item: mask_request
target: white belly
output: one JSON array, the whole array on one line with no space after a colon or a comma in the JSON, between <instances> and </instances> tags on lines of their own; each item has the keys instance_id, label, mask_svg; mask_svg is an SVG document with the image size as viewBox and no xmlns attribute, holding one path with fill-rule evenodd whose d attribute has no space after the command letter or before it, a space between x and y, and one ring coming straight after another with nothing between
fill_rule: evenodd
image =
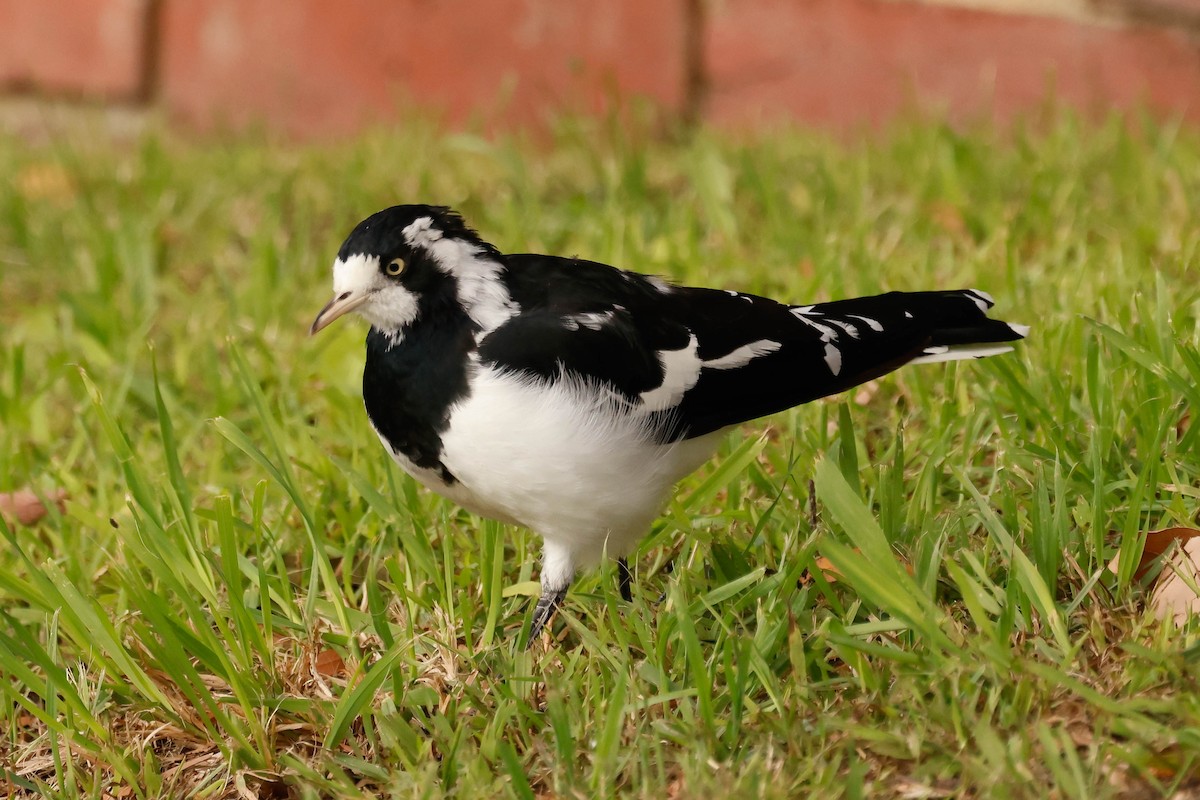
<instances>
[{"instance_id":1,"label":"white belly","mask_svg":"<svg viewBox=\"0 0 1200 800\"><path fill-rule=\"evenodd\" d=\"M525 525L572 552L578 567L593 564L606 552L613 557L631 551L665 503L674 484L709 458L717 447L721 432L670 444L653 442L646 416L596 386L563 380L551 386L486 368L473 378L471 395L451 409L450 426L443 436L442 462L459 482L448 486L436 472L415 467L401 457L398 462L421 483L480 515Z\"/></svg>"}]
</instances>

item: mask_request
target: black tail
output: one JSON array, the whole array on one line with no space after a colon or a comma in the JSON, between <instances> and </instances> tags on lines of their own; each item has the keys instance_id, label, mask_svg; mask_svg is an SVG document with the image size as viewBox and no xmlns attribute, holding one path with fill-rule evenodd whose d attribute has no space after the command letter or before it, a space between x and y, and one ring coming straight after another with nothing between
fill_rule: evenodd
<instances>
[{"instance_id":1,"label":"black tail","mask_svg":"<svg viewBox=\"0 0 1200 800\"><path fill-rule=\"evenodd\" d=\"M899 292L814 305L811 310L827 317L866 326L897 341L907 340L912 344L886 366L894 368L904 363L925 363L985 357L1009 352L1014 348L1006 343L1021 340L1029 333L1029 327L990 318L986 314L995 302L986 292L972 289L961 290L926 292Z\"/></svg>"},{"instance_id":2,"label":"black tail","mask_svg":"<svg viewBox=\"0 0 1200 800\"><path fill-rule=\"evenodd\" d=\"M701 299L710 307L706 315L697 314L689 327L700 340L703 354L706 341L723 343L712 351L717 358L702 361L699 378L672 412L679 423L675 429L695 436L837 393L890 372L906 364L986 357L1012 351L1011 342L1022 339L1029 329L986 316L994 301L985 293L975 290L900 292L808 305L778 305L772 301L735 294L720 294L706 290L692 290L705 293ZM752 354L735 366L716 366L723 356L740 348ZM710 309L719 302L723 305L719 314ZM729 319L737 320L736 328L724 322ZM755 355L755 345L767 349Z\"/></svg>"}]
</instances>

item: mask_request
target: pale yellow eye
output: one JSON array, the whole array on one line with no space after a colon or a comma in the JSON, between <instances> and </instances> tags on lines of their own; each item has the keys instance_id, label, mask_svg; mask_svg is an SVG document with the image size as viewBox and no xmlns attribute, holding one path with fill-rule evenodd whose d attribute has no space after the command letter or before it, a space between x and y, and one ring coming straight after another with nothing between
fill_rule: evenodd
<instances>
[{"instance_id":1,"label":"pale yellow eye","mask_svg":"<svg viewBox=\"0 0 1200 800\"><path fill-rule=\"evenodd\" d=\"M386 273L390 276L399 276L404 269L405 265L403 260L397 257L387 264L386 268Z\"/></svg>"}]
</instances>

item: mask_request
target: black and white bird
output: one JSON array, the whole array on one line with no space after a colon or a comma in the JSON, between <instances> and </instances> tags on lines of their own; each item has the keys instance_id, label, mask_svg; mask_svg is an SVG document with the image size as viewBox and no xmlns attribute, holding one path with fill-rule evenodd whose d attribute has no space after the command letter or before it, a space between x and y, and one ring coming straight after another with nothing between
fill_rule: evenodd
<instances>
[{"instance_id":1,"label":"black and white bird","mask_svg":"<svg viewBox=\"0 0 1200 800\"><path fill-rule=\"evenodd\" d=\"M544 538L540 596L533 617L529 641L534 641L561 602L578 569L596 565L606 553L619 558L621 594L629 599L629 572L625 559L662 509L674 484L709 459L729 427L848 389L907 364L983 357L1007 352L1029 329L987 317L993 299L980 290L902 292L815 304L787 304L737 291L686 287L592 261L546 255L501 253L446 207L402 204L379 212L359 223L342 245L333 266L334 296L312 323L312 334L353 310L369 321L363 387L366 411L378 436L400 466L418 482L475 513L532 529Z\"/></svg>"}]
</instances>

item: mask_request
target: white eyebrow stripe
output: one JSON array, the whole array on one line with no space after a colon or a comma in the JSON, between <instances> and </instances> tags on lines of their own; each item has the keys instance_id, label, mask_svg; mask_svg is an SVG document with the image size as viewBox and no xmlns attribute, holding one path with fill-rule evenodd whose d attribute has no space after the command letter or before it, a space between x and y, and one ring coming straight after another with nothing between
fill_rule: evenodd
<instances>
[{"instance_id":1,"label":"white eyebrow stripe","mask_svg":"<svg viewBox=\"0 0 1200 800\"><path fill-rule=\"evenodd\" d=\"M417 219L401 230L409 246L431 248L435 242L443 238L442 231L433 226L433 219L427 215Z\"/></svg>"}]
</instances>

